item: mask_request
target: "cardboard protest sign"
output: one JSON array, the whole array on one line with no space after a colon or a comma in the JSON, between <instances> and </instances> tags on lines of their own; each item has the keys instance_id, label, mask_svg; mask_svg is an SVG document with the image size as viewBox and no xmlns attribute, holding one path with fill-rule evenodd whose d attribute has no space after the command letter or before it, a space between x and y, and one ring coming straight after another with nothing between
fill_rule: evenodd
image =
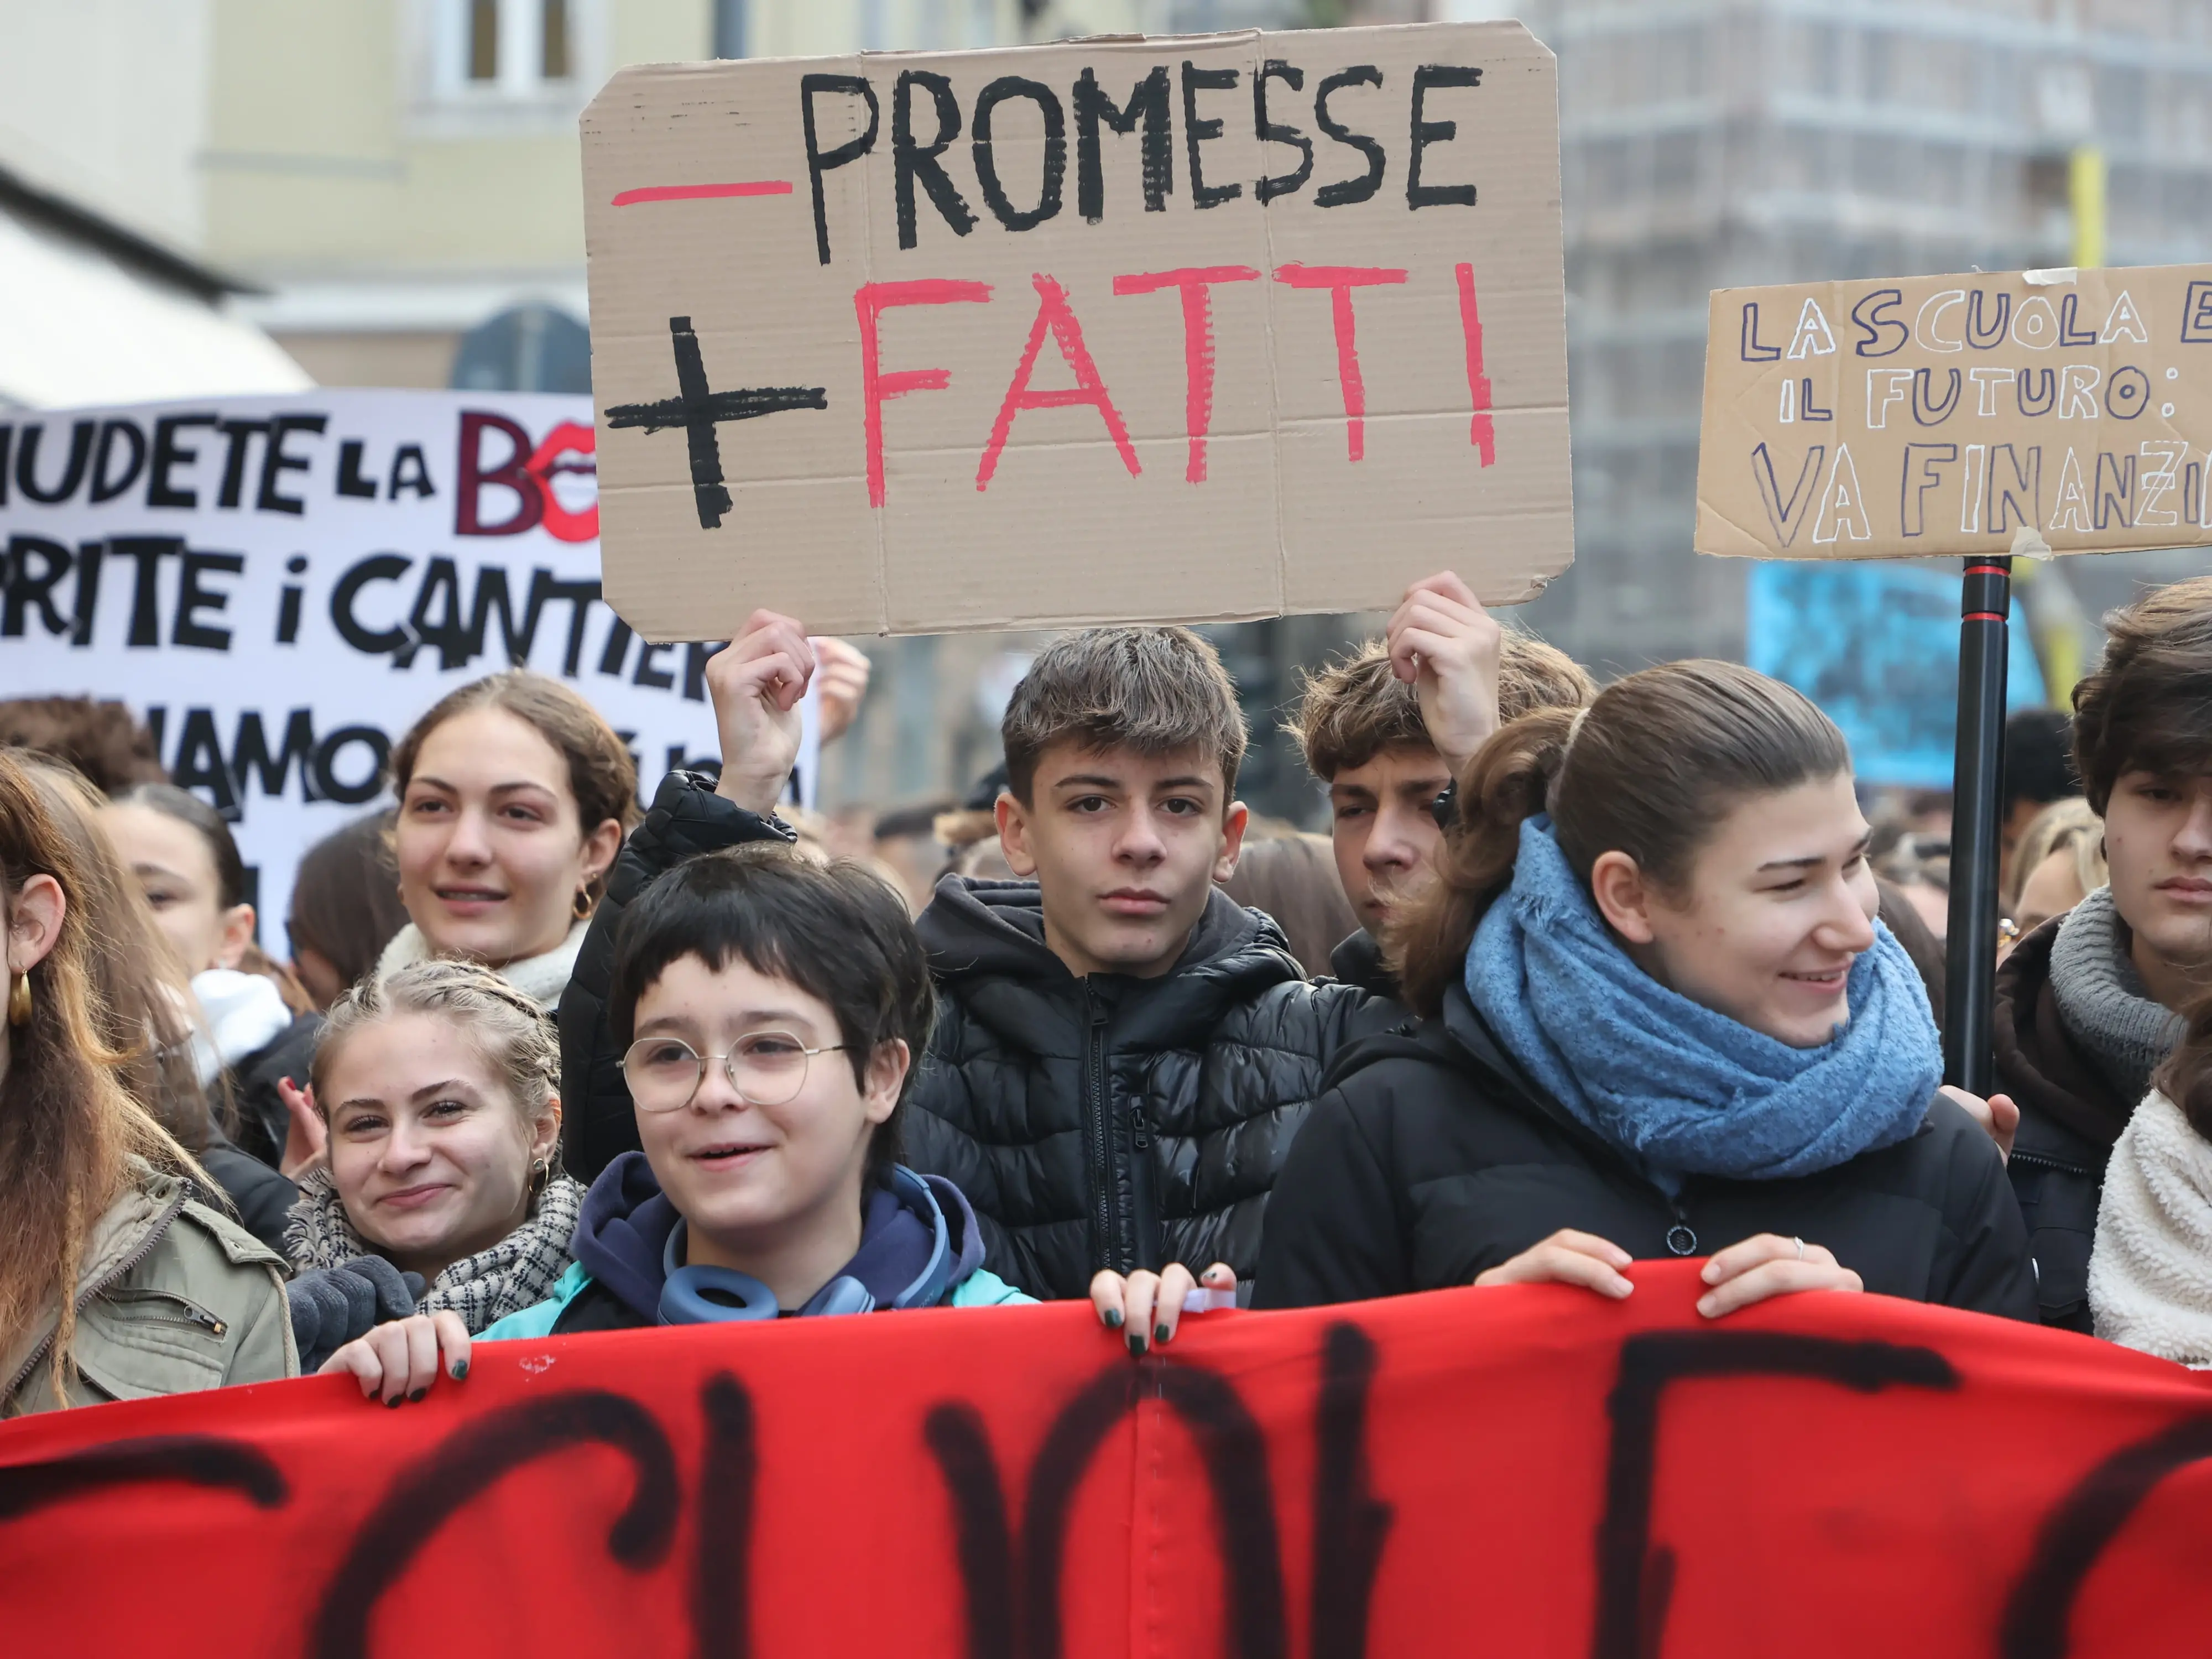
<instances>
[{"instance_id":1,"label":"cardboard protest sign","mask_svg":"<svg viewBox=\"0 0 2212 1659\"><path fill-rule=\"evenodd\" d=\"M1926 276L1717 290L1711 296L1694 546L1705 553L1768 557L1834 558L2118 550L2207 542L2208 446L2212 446L2212 265Z\"/></svg>"},{"instance_id":2,"label":"cardboard protest sign","mask_svg":"<svg viewBox=\"0 0 2212 1659\"><path fill-rule=\"evenodd\" d=\"M1927 788L1952 787L1955 769L1960 600L1958 574L1909 565L1762 562L1753 566L1747 590L1746 664L1807 694L1834 720L1850 743L1855 776L1863 783ZM2005 696L2008 708L2037 707L2047 700L2044 679L2027 629L2008 629Z\"/></svg>"},{"instance_id":3,"label":"cardboard protest sign","mask_svg":"<svg viewBox=\"0 0 2212 1659\"><path fill-rule=\"evenodd\" d=\"M87 410L0 412L0 695L118 697L152 726L170 772L226 811L257 882L264 944L281 955L294 864L311 842L369 810L383 795L390 745L441 695L482 676L522 664L562 678L581 691L631 744L647 794L670 768L718 752L703 672L709 647L647 646L600 600L591 410L580 397L318 390L302 395Z\"/></svg>"},{"instance_id":4,"label":"cardboard protest sign","mask_svg":"<svg viewBox=\"0 0 2212 1659\"><path fill-rule=\"evenodd\" d=\"M1141 1363L1083 1305L817 1319L479 1345L467 1380L388 1412L336 1376L95 1407L0 1425L0 1573L10 1652L364 1659L374 1654L684 1655L860 1659L891 1653L975 1659L1404 1659L1491 1653L1525 1659L2060 1659L2200 1652L2212 1599L2202 1547L2212 1514L2212 1394L2181 1368L2070 1334L1870 1296L1786 1296L1716 1323L1693 1313L1698 1263L1644 1262L1626 1304L1559 1285L1460 1290L1292 1313L1208 1315Z\"/></svg>"},{"instance_id":5,"label":"cardboard protest sign","mask_svg":"<svg viewBox=\"0 0 2212 1659\"><path fill-rule=\"evenodd\" d=\"M1086 41L1001 51L636 67L617 72L583 116L584 178L608 595L649 639L731 632L757 605L784 609L821 632L933 632L1116 620L1217 619L1393 605L1410 579L1454 566L1491 602L1525 600L1571 560L1555 61L1519 24L1498 23Z\"/></svg>"}]
</instances>

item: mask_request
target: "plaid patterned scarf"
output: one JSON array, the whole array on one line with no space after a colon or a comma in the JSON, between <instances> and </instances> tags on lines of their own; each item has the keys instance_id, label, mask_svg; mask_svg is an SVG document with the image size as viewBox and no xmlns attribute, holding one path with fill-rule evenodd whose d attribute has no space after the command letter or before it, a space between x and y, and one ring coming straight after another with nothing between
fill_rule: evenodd
<instances>
[{"instance_id":1,"label":"plaid patterned scarf","mask_svg":"<svg viewBox=\"0 0 2212 1659\"><path fill-rule=\"evenodd\" d=\"M584 1188L562 1174L550 1179L522 1224L495 1245L453 1262L439 1274L418 1304L416 1312L454 1311L474 1336L500 1319L544 1300L571 1260L570 1243L576 1228ZM301 1197L289 1213L284 1238L295 1272L337 1266L356 1256L381 1254L353 1228L327 1170L316 1168L300 1177Z\"/></svg>"}]
</instances>

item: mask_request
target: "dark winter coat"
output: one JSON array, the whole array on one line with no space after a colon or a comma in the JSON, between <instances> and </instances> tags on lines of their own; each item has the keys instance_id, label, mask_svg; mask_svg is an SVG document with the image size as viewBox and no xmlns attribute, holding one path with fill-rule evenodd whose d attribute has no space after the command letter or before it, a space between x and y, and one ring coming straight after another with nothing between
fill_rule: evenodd
<instances>
[{"instance_id":1,"label":"dark winter coat","mask_svg":"<svg viewBox=\"0 0 2212 1659\"><path fill-rule=\"evenodd\" d=\"M217 1131L198 1156L200 1164L235 1209L239 1222L260 1242L282 1256L284 1253L284 1234L288 1217L299 1195L295 1183L257 1158L250 1157Z\"/></svg>"},{"instance_id":2,"label":"dark winter coat","mask_svg":"<svg viewBox=\"0 0 2212 1659\"><path fill-rule=\"evenodd\" d=\"M988 1262L1007 1280L1042 1298L1083 1297L1095 1272L1228 1262L1244 1280L1255 1272L1267 1197L1330 1060L1354 1038L1403 1024L1404 1012L1346 985L1307 983L1273 920L1214 892L1180 961L1164 976L1073 975L1046 945L1037 885L946 878L919 924L941 996L938 1023L905 1125L908 1163L952 1180L973 1203L988 1244Z\"/></svg>"},{"instance_id":3,"label":"dark winter coat","mask_svg":"<svg viewBox=\"0 0 2212 1659\"><path fill-rule=\"evenodd\" d=\"M304 1090L308 1084L316 1040L324 1020L319 1012L301 1014L268 1043L231 1066L210 1093L227 1089L238 1117L237 1148L274 1170L280 1166L289 1126L289 1117L277 1085L285 1078Z\"/></svg>"},{"instance_id":4,"label":"dark winter coat","mask_svg":"<svg viewBox=\"0 0 2212 1659\"><path fill-rule=\"evenodd\" d=\"M1216 892L1176 969L1157 980L1073 975L1045 945L1036 884L946 879L919 924L941 999L933 1039L903 1117L906 1164L953 1181L973 1205L988 1248L987 1266L1016 1287L1042 1298L1084 1297L1095 1271L1227 1261L1244 1279L1255 1270L1266 1196L1328 1063L1350 1039L1404 1024L1404 1012L1348 986L1307 984L1273 922ZM628 840L560 1006L564 1100L572 1103L567 1166L586 1182L640 1143L605 1010L619 915L653 879L689 855L790 832L716 797L706 778L678 772L659 787L652 812Z\"/></svg>"},{"instance_id":5,"label":"dark winter coat","mask_svg":"<svg viewBox=\"0 0 2212 1659\"><path fill-rule=\"evenodd\" d=\"M662 781L649 813L628 836L578 955L557 1010L562 1054L562 1091L566 1119L563 1161L568 1170L586 1187L623 1152L641 1150L634 1112L605 1006L611 988L617 926L629 904L661 874L690 856L758 841L795 842L794 831L776 818L763 818L717 795L712 777L678 769Z\"/></svg>"},{"instance_id":6,"label":"dark winter coat","mask_svg":"<svg viewBox=\"0 0 2212 1659\"><path fill-rule=\"evenodd\" d=\"M1329 959L1330 975L1337 981L1355 986L1376 997L1397 1000L1401 994L1400 981L1385 960L1380 943L1364 927L1351 933L1334 948Z\"/></svg>"},{"instance_id":7,"label":"dark winter coat","mask_svg":"<svg viewBox=\"0 0 2212 1659\"><path fill-rule=\"evenodd\" d=\"M1692 1176L1673 1200L1536 1085L1499 1046L1462 989L1451 987L1441 1018L1424 1022L1413 1035L1364 1044L1338 1067L1291 1152L1268 1212L1255 1306L1314 1305L1464 1285L1566 1227L1607 1238L1638 1259L1708 1255L1760 1232L1798 1237L1828 1248L1871 1291L2023 1319L2034 1317L2033 1279L2024 1230L1995 1145L1963 1110L1938 1096L1913 1137L1811 1176L1768 1182Z\"/></svg>"},{"instance_id":8,"label":"dark winter coat","mask_svg":"<svg viewBox=\"0 0 2212 1659\"><path fill-rule=\"evenodd\" d=\"M1997 1091L2010 1095L2021 1114L2008 1169L2038 1267L2039 1315L2045 1323L2089 1334L2088 1272L2106 1163L2136 1103L2108 1077L2094 1053L2074 1039L2062 1024L2050 977L2051 953L2064 917L2054 917L2021 939L1998 969L1992 1031Z\"/></svg>"}]
</instances>

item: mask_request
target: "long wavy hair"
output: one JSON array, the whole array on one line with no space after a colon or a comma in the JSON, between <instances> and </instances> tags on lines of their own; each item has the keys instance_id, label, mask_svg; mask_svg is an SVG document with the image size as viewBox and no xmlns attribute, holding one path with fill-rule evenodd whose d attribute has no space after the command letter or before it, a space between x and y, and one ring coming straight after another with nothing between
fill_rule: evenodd
<instances>
[{"instance_id":1,"label":"long wavy hair","mask_svg":"<svg viewBox=\"0 0 2212 1659\"><path fill-rule=\"evenodd\" d=\"M110 1018L99 1003L88 965L93 949L85 875L72 842L48 799L16 756L0 750L0 932L8 928L27 881L43 874L59 884L65 908L56 945L29 974L32 1010L27 1024L7 1030L8 1061L0 1082L0 1352L12 1349L33 1325L59 1307L52 1376L57 1403L64 1403L76 1331L74 1291L87 1244L96 1224L132 1180L132 1158L183 1174L194 1168L190 1156L124 1085L118 1074L130 1055L110 1038Z\"/></svg>"}]
</instances>

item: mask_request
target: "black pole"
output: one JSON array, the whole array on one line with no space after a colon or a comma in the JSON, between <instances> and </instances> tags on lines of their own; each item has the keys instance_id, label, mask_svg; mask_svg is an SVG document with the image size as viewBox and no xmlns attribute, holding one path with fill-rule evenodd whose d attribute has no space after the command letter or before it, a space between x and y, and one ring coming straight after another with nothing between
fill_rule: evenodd
<instances>
[{"instance_id":1,"label":"black pole","mask_svg":"<svg viewBox=\"0 0 2212 1659\"><path fill-rule=\"evenodd\" d=\"M2012 558L1971 557L1966 563L1963 586L1947 952L1945 1080L1980 1097L1990 1093L1995 1070L1991 1033L1998 920L1998 877L2002 824L2002 769Z\"/></svg>"}]
</instances>

